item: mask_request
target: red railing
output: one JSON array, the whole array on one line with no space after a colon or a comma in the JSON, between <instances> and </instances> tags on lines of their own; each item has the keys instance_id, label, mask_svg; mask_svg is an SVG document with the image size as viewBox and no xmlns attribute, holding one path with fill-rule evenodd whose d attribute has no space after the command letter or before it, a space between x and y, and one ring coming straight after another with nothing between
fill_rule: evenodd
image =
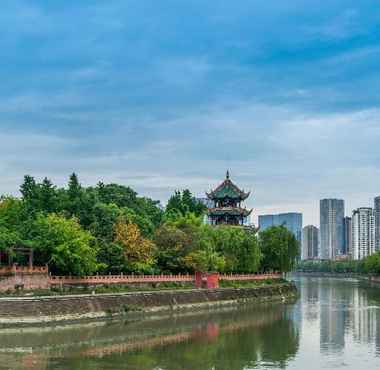
<instances>
[{"instance_id":1,"label":"red railing","mask_svg":"<svg viewBox=\"0 0 380 370\"><path fill-rule=\"evenodd\" d=\"M57 284L112 284L145 283L174 282L195 282L195 276L187 274L180 274L176 275L100 275L80 277L60 276L50 276L50 283L54 285ZM273 273L269 274L222 274L219 276L219 280L242 281L248 281L272 279L276 279L281 278L281 274Z\"/></svg>"},{"instance_id":2,"label":"red railing","mask_svg":"<svg viewBox=\"0 0 380 370\"><path fill-rule=\"evenodd\" d=\"M278 279L282 277L283 276L279 273L269 273L265 274L221 274L219 278L220 280L239 281L244 281L244 280L248 281L261 280L274 279Z\"/></svg>"}]
</instances>

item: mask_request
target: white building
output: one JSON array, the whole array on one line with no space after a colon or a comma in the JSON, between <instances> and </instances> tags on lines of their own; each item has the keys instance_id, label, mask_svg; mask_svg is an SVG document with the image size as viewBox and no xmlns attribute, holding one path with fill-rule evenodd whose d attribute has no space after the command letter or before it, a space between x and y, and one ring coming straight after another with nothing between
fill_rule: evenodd
<instances>
[{"instance_id":1,"label":"white building","mask_svg":"<svg viewBox=\"0 0 380 370\"><path fill-rule=\"evenodd\" d=\"M374 203L375 221L375 247L377 251L380 251L380 196L379 196L374 199Z\"/></svg>"},{"instance_id":2,"label":"white building","mask_svg":"<svg viewBox=\"0 0 380 370\"><path fill-rule=\"evenodd\" d=\"M374 253L375 251L375 217L373 208L362 207L357 209L358 210L353 211L352 224L352 259L358 260L362 259Z\"/></svg>"}]
</instances>

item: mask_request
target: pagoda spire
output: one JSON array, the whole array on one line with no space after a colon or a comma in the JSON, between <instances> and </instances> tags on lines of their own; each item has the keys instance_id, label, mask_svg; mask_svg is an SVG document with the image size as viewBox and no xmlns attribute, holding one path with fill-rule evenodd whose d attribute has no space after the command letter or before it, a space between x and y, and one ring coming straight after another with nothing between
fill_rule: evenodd
<instances>
[{"instance_id":1,"label":"pagoda spire","mask_svg":"<svg viewBox=\"0 0 380 370\"><path fill-rule=\"evenodd\" d=\"M244 225L248 216L250 215L252 211L241 207L241 202L248 198L249 194L240 189L230 180L230 171L226 170L226 179L214 190L209 193L206 193L208 199L212 200L215 206L208 208L208 216L210 224L215 225L223 224L232 225Z\"/></svg>"}]
</instances>

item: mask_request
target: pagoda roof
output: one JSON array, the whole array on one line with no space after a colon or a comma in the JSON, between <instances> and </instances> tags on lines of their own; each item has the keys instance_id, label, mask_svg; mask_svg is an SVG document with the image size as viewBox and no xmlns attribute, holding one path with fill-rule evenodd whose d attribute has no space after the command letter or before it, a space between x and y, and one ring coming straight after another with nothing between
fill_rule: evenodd
<instances>
[{"instance_id":1,"label":"pagoda roof","mask_svg":"<svg viewBox=\"0 0 380 370\"><path fill-rule=\"evenodd\" d=\"M208 210L208 215L210 215L217 216L222 215L241 216L245 216L245 217L249 216L252 212L253 211L245 208L235 207L220 207L218 208L212 208Z\"/></svg>"},{"instance_id":2,"label":"pagoda roof","mask_svg":"<svg viewBox=\"0 0 380 370\"><path fill-rule=\"evenodd\" d=\"M213 189L210 193L206 193L207 197L210 199L221 199L228 198L235 199L244 200L248 198L251 192L247 192L247 193L242 190L230 180L230 178L229 171L227 171L225 180L214 190Z\"/></svg>"}]
</instances>

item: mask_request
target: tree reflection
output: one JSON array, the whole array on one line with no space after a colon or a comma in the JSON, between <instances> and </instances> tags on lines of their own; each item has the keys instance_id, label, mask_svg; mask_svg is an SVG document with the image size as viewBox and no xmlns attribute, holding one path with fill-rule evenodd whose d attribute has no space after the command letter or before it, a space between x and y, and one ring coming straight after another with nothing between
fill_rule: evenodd
<instances>
[{"instance_id":1,"label":"tree reflection","mask_svg":"<svg viewBox=\"0 0 380 370\"><path fill-rule=\"evenodd\" d=\"M273 366L285 368L288 361L297 354L299 343L299 336L298 331L288 316L284 307L278 306L255 312L250 311L235 313L232 317L211 321L198 325L189 332L178 333L177 342L175 336L170 337L164 336L154 344L147 339L146 347L117 353L107 353L106 357L98 357L96 362L88 356L86 361L79 359L70 365L80 370L101 369L104 364L114 363L118 369L130 369L149 370L154 369L177 370L213 369L218 370L239 370L257 366L260 362L269 363ZM173 342L168 342L169 337ZM106 349L102 348L103 354Z\"/></svg>"}]
</instances>

